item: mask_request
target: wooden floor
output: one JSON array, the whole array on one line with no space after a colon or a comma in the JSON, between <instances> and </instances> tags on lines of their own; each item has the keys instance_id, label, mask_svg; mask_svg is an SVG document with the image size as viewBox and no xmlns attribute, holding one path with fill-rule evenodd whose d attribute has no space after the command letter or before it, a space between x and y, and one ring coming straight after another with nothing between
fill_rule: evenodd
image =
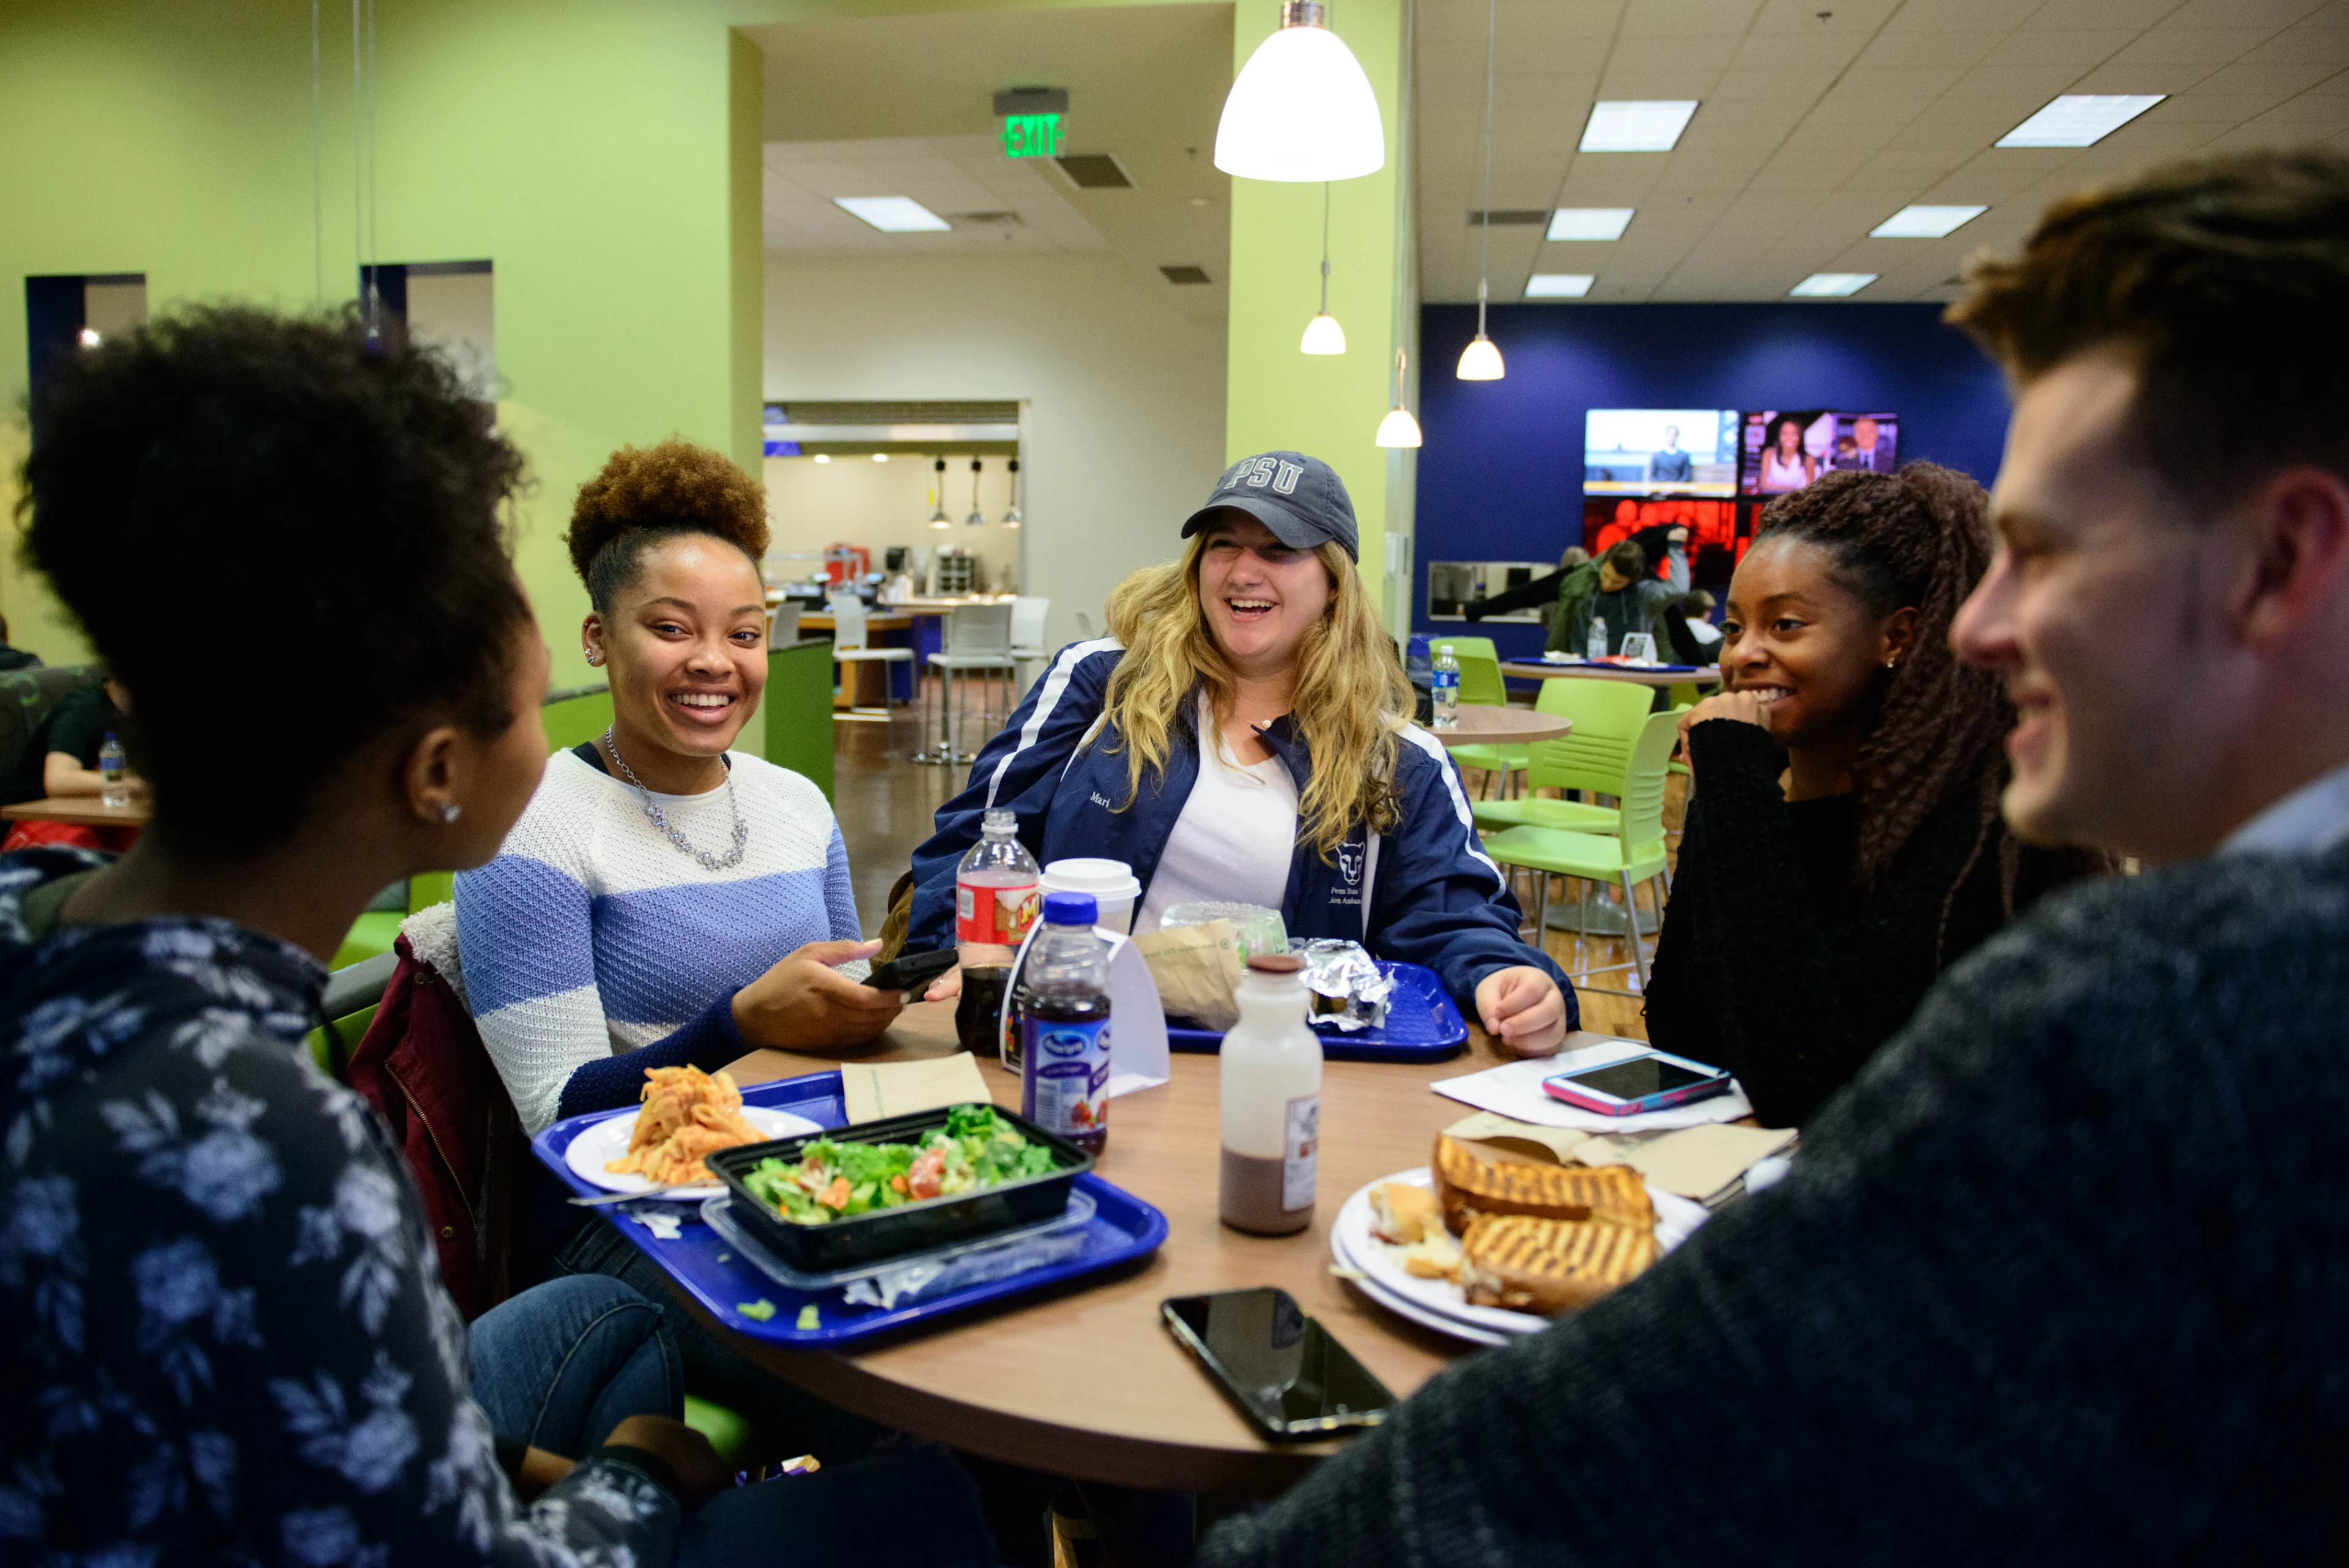
<instances>
[{"instance_id":1,"label":"wooden floor","mask_svg":"<svg viewBox=\"0 0 2349 1568\"><path fill-rule=\"evenodd\" d=\"M923 732L921 707L898 707L890 720L841 719L835 721L835 810L852 869L860 917L865 935L876 934L885 915L888 890L908 865L913 850L931 834L934 811L966 784L968 763L947 767L907 761L907 753L933 738ZM1547 932L1546 949L1576 980L1585 1028L1642 1039L1646 1034L1636 972L1625 969L1582 978L1583 970L1628 962L1627 944L1620 939L1578 940L1571 933ZM1667 783L1666 821L1676 851L1683 782L1676 775ZM975 717L967 723L962 744L974 751L986 736ZM1481 792L1485 775L1470 769L1464 777L1472 796ZM1563 884L1553 884L1553 898Z\"/></svg>"}]
</instances>

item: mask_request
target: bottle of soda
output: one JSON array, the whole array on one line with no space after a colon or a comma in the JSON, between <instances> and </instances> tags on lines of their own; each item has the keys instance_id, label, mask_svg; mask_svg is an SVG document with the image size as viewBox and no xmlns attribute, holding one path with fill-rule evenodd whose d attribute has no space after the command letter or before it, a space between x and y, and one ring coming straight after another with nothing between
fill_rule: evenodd
<instances>
[{"instance_id":1,"label":"bottle of soda","mask_svg":"<svg viewBox=\"0 0 2349 1568\"><path fill-rule=\"evenodd\" d=\"M1297 956L1259 954L1252 957L1235 992L1240 1017L1219 1048L1221 1150L1218 1215L1224 1224L1253 1234L1279 1235L1303 1230L1314 1217L1319 1105L1323 1056L1321 1042L1307 1023L1309 1001Z\"/></svg>"},{"instance_id":2,"label":"bottle of soda","mask_svg":"<svg viewBox=\"0 0 2349 1568\"><path fill-rule=\"evenodd\" d=\"M1611 650L1608 626L1604 617L1593 616L1587 640L1587 659L1593 663L1605 659Z\"/></svg>"},{"instance_id":3,"label":"bottle of soda","mask_svg":"<svg viewBox=\"0 0 2349 1568\"><path fill-rule=\"evenodd\" d=\"M1008 809L989 809L982 816L982 838L966 855L957 868L957 936L963 990L957 1012L957 1036L963 1049L991 1057L1003 1053L998 1029L1003 984L1014 952L1035 919L1040 875L1036 862L1017 836L1017 814Z\"/></svg>"},{"instance_id":4,"label":"bottle of soda","mask_svg":"<svg viewBox=\"0 0 2349 1568\"><path fill-rule=\"evenodd\" d=\"M1043 898L1044 929L1033 942L1016 982L1021 1030L1022 1115L1042 1127L1097 1154L1105 1145L1111 1044L1111 1003L1106 986L1107 949L1095 933L1097 904L1091 894L1053 892Z\"/></svg>"},{"instance_id":5,"label":"bottle of soda","mask_svg":"<svg viewBox=\"0 0 2349 1568\"><path fill-rule=\"evenodd\" d=\"M101 805L110 808L127 807L130 797L127 779L127 760L125 751L114 732L106 732L98 755L98 770L101 775Z\"/></svg>"},{"instance_id":6,"label":"bottle of soda","mask_svg":"<svg viewBox=\"0 0 2349 1568\"><path fill-rule=\"evenodd\" d=\"M1451 729L1456 727L1460 675L1459 665L1451 643L1436 645L1432 668L1432 728Z\"/></svg>"}]
</instances>

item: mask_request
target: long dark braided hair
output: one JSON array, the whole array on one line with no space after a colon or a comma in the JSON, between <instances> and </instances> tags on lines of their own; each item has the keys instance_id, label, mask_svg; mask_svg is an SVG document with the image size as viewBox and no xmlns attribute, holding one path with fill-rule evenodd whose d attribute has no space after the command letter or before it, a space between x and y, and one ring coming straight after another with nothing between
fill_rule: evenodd
<instances>
[{"instance_id":1,"label":"long dark braided hair","mask_svg":"<svg viewBox=\"0 0 2349 1568\"><path fill-rule=\"evenodd\" d=\"M1895 858L1920 826L1952 797L1969 796L1977 804L1975 844L1943 900L1943 925L1957 890L1986 851L1999 855L2004 909L2013 914L2021 845L2004 827L1998 803L2006 777L2002 743L2015 717L1994 674L1959 663L1947 641L1954 615L1987 568L1991 552L1982 486L1962 472L1920 461L1891 473L1835 470L1767 504L1758 535L1809 542L1829 555L1831 579L1879 617L1913 606L1919 617L1915 636L1896 669L1882 672L1877 720L1852 766L1859 835L1853 879L1863 896L1881 889Z\"/></svg>"}]
</instances>

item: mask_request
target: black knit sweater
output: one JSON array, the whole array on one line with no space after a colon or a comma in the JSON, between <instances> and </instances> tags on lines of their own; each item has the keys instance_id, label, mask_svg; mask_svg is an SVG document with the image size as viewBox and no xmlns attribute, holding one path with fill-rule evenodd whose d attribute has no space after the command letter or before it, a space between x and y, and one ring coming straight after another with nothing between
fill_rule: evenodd
<instances>
[{"instance_id":1,"label":"black knit sweater","mask_svg":"<svg viewBox=\"0 0 2349 1568\"><path fill-rule=\"evenodd\" d=\"M1652 1044L1733 1071L1764 1126L1804 1124L1911 1014L1937 974L2007 923L1997 830L1985 834L1976 792L1964 789L1921 822L1896 856L1880 890L1863 899L1853 888L1858 822L1851 795L1787 803L1777 782L1784 758L1764 729L1719 719L1694 726L1689 735L1698 787L1691 799L1678 866L1648 990L1646 1017ZM2064 877L2067 865L2026 846L2014 891L2018 909Z\"/></svg>"},{"instance_id":2,"label":"black knit sweater","mask_svg":"<svg viewBox=\"0 0 2349 1568\"><path fill-rule=\"evenodd\" d=\"M2320 857L2238 856L2059 892L1942 977L1912 1023L1819 1115L1786 1181L1726 1210L1640 1280L1540 1334L1455 1366L1266 1511L1226 1522L1200 1557L1216 1568L1592 1564L2339 1562L2349 1556L2349 849Z\"/></svg>"}]
</instances>

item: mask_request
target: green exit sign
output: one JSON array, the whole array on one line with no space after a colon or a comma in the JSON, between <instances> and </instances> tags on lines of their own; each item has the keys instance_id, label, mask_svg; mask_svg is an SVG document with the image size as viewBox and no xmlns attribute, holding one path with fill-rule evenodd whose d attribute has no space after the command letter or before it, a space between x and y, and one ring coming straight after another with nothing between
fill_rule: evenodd
<instances>
[{"instance_id":1,"label":"green exit sign","mask_svg":"<svg viewBox=\"0 0 2349 1568\"><path fill-rule=\"evenodd\" d=\"M1065 132L1063 117L1057 113L1037 113L1007 116L1003 122L1000 140L1006 156L1013 159L1058 156L1061 149Z\"/></svg>"}]
</instances>

